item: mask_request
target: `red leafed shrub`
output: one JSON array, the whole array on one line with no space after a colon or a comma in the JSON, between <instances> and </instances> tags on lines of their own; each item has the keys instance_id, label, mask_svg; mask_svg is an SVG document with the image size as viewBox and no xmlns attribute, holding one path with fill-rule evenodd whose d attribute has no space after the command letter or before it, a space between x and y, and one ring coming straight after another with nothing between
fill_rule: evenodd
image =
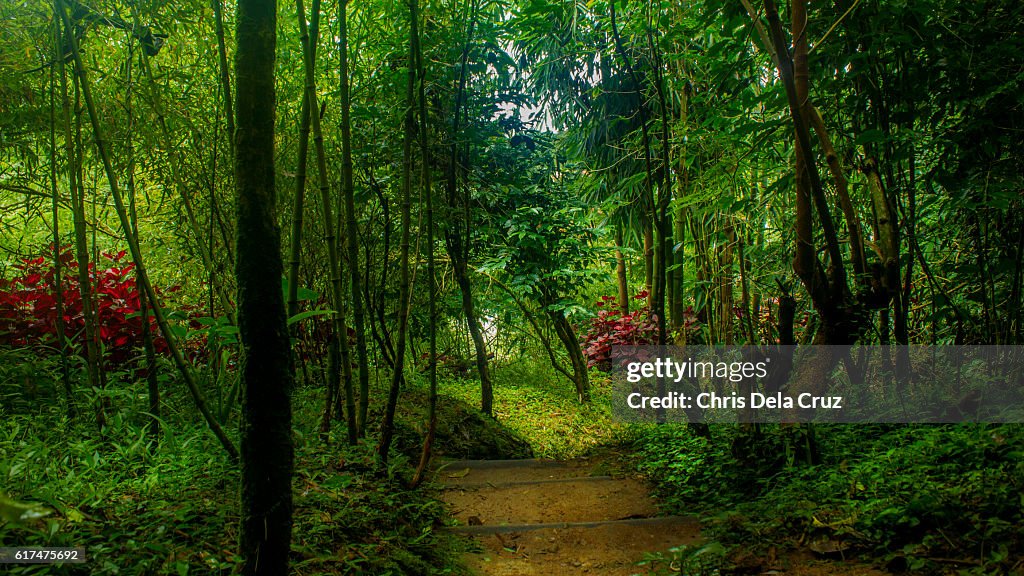
<instances>
[{"instance_id":1,"label":"red leafed shrub","mask_svg":"<svg viewBox=\"0 0 1024 576\"><path fill-rule=\"evenodd\" d=\"M595 305L600 308L589 329L583 338L583 350L588 360L588 366L604 371L610 371L612 346L649 345L657 344L658 330L656 319L650 312L649 306L646 301L648 294L645 290L632 298L643 305L623 315L615 297L603 296Z\"/></svg>"},{"instance_id":2,"label":"red leafed shrub","mask_svg":"<svg viewBox=\"0 0 1024 576\"><path fill-rule=\"evenodd\" d=\"M43 345L56 347L58 316L54 286L55 278L52 258L48 255L23 260L13 267L19 271L16 277L9 279L0 279L0 346L22 347ZM120 263L125 256L125 251L114 254L104 253L107 267L98 271L93 262L88 265L89 276L94 289L93 298L96 308L99 332L98 336L103 346L105 360L115 364L125 362L136 354L135 350L143 345L143 319L140 314L139 292L136 286L133 263ZM78 265L68 247L63 247L60 256L63 268L61 290L64 303L63 323L66 338L84 348L84 316L79 288ZM152 314L146 319L150 324L157 353L167 353L167 342L161 337Z\"/></svg>"}]
</instances>

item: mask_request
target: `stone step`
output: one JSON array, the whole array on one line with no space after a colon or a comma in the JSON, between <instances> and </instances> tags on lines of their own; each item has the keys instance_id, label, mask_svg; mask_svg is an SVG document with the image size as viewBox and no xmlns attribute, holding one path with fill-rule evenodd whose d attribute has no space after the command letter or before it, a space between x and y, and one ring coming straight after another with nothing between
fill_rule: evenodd
<instances>
[{"instance_id":1,"label":"stone step","mask_svg":"<svg viewBox=\"0 0 1024 576\"><path fill-rule=\"evenodd\" d=\"M508 488L517 486L538 485L550 485L568 482L585 481L612 481L617 480L611 476L588 476L585 477L547 478L535 480L527 480L505 481L492 482L488 481L480 482L459 482L446 484L440 489L445 490L464 490L488 488Z\"/></svg>"},{"instance_id":2,"label":"stone step","mask_svg":"<svg viewBox=\"0 0 1024 576\"><path fill-rule=\"evenodd\" d=\"M434 472L433 481L449 485L494 483L559 479L592 476L594 472L595 464L585 460L558 461L535 459L524 459L520 460L460 460L440 463Z\"/></svg>"},{"instance_id":3,"label":"stone step","mask_svg":"<svg viewBox=\"0 0 1024 576\"><path fill-rule=\"evenodd\" d=\"M617 479L596 477L566 479L560 482L534 482L512 481L503 486L493 483L478 487L453 486L442 495L460 525L489 525L594 522L635 518L650 518L659 513L645 483L629 478Z\"/></svg>"},{"instance_id":4,"label":"stone step","mask_svg":"<svg viewBox=\"0 0 1024 576\"><path fill-rule=\"evenodd\" d=\"M658 516L654 517L582 522L566 522L494 525L466 525L450 527L446 530L469 536L480 536L540 530L559 529L565 530L572 529L601 528L616 526L622 527L633 526L649 527L690 525L699 527L699 519L695 517L683 516Z\"/></svg>"},{"instance_id":5,"label":"stone step","mask_svg":"<svg viewBox=\"0 0 1024 576\"><path fill-rule=\"evenodd\" d=\"M557 525L524 525L495 527L477 526L456 528L461 533L473 534L483 549L466 555L467 566L475 573L491 576L530 576L551 575L580 576L584 575L625 576L645 572L644 568L635 566L650 554L658 552L665 553L672 547L699 542L699 523L695 518L681 517L661 517L607 522L572 523Z\"/></svg>"}]
</instances>

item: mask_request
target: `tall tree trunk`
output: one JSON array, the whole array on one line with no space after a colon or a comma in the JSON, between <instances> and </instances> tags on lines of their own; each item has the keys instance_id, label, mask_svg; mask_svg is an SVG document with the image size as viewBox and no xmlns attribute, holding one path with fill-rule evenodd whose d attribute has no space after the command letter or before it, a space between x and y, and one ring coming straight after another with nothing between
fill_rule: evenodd
<instances>
[{"instance_id":1,"label":"tall tree trunk","mask_svg":"<svg viewBox=\"0 0 1024 576\"><path fill-rule=\"evenodd\" d=\"M477 21L477 1L470 0L471 4L468 29L461 56L459 77L455 102L447 182L446 198L450 213L460 215L451 219L453 224L446 229L446 246L452 262L455 279L460 289L463 311L474 347L475 360L481 384L481 410L484 414L493 415L493 387L489 371L486 345L475 309L469 273L470 231L472 220L471 204L468 182L463 185L464 194L459 195L459 148L462 110L465 104L466 86L468 74L468 61Z\"/></svg>"},{"instance_id":2,"label":"tall tree trunk","mask_svg":"<svg viewBox=\"0 0 1024 576\"><path fill-rule=\"evenodd\" d=\"M654 40L653 10L648 5L647 10L648 17L646 38L652 59L653 81L660 119L661 161L659 192L656 209L657 217L657 230L660 236L657 248L660 257L656 278L658 288L654 292L652 309L657 316L658 334L658 342L661 346L667 343L667 312L666 307L668 278L668 271L672 257L672 228L669 212L672 195L671 156L671 143L669 123L669 116L661 53Z\"/></svg>"},{"instance_id":3,"label":"tall tree trunk","mask_svg":"<svg viewBox=\"0 0 1024 576\"><path fill-rule=\"evenodd\" d=\"M241 372L245 388L241 435L242 459L240 553L243 558L242 575L282 575L288 573L293 507L291 487L294 456L291 423L291 391L295 379L280 280L283 274L280 234L276 216L275 165L275 98L276 0L238 0L235 68L237 80L235 149L237 278L240 339L243 357Z\"/></svg>"},{"instance_id":4,"label":"tall tree trunk","mask_svg":"<svg viewBox=\"0 0 1024 576\"><path fill-rule=\"evenodd\" d=\"M142 325L144 356L147 387L149 421L146 429L155 448L158 444L160 433L160 396L157 361L150 320L149 304L145 290L138 290L139 300L139 314ZM132 235L136 243L141 242L138 224L137 193L135 174L135 144L130 138L127 143L128 163L128 184L129 216ZM127 74L127 97L126 110L128 118L128 131L131 135L136 130L132 98L132 70L133 50L129 49L128 61L126 65ZM136 273L136 287L142 283Z\"/></svg>"},{"instance_id":5,"label":"tall tree trunk","mask_svg":"<svg viewBox=\"0 0 1024 576\"><path fill-rule=\"evenodd\" d=\"M345 366L348 359L345 348L347 344L347 329L340 313L344 306L344 293L334 215L326 164L326 155L324 149L322 128L317 103L315 76L315 51L309 37L303 0L296 0L296 6L304 58L305 98L309 103L309 113L316 156L318 181L325 234L325 240L328 250L328 267L332 292L333 303L332 322L333 327L332 342L328 345L342 347L342 353L330 355L328 359L340 357L342 365L340 372L337 366L330 366L329 378L335 379L351 368ZM354 410L349 409L347 413L348 433L348 440L351 445L356 442L358 431ZM343 378L346 398L352 395L351 378ZM314 7L319 9L318 2Z\"/></svg>"},{"instance_id":6,"label":"tall tree trunk","mask_svg":"<svg viewBox=\"0 0 1024 576\"><path fill-rule=\"evenodd\" d=\"M425 199L428 282L428 370L429 388L428 411L428 426L422 449L420 460L412 481L413 486L418 485L423 479L430 460L437 427L437 286L436 276L434 220L430 165L430 153L427 134L429 119L425 93L425 66L423 60L420 31L418 0L409 0L409 6L413 52L417 74L417 99L419 115L419 139L421 158L421 178L423 194Z\"/></svg>"},{"instance_id":7,"label":"tall tree trunk","mask_svg":"<svg viewBox=\"0 0 1024 576\"><path fill-rule=\"evenodd\" d=\"M615 244L616 274L618 293L618 305L620 313L623 315L629 314L629 294L626 262L624 254L623 229L623 225L620 223L615 225Z\"/></svg>"},{"instance_id":8,"label":"tall tree trunk","mask_svg":"<svg viewBox=\"0 0 1024 576\"><path fill-rule=\"evenodd\" d=\"M99 389L102 381L97 334L97 326L89 274L89 256L84 205L84 188L80 185L82 154L81 146L75 143L81 141L72 132L71 108L65 62L65 58L57 58L62 88L62 109L68 172L68 183L73 217L74 239L80 298L81 296L85 339L85 361L89 389ZM64 16L64 6L61 0L55 0L54 10L60 15L64 41L59 44L63 48L73 35ZM97 408L97 424L102 428L104 421L103 408ZM76 95L80 93L76 85Z\"/></svg>"},{"instance_id":9,"label":"tall tree trunk","mask_svg":"<svg viewBox=\"0 0 1024 576\"><path fill-rule=\"evenodd\" d=\"M233 107L230 72L228 63L223 18L223 7L222 0L211 0L212 7L214 12L215 33L217 38L218 66L221 85L224 97L224 110L228 135L229 146L234 157L235 121Z\"/></svg>"},{"instance_id":10,"label":"tall tree trunk","mask_svg":"<svg viewBox=\"0 0 1024 576\"><path fill-rule=\"evenodd\" d=\"M301 260L304 219L305 192L308 170L309 137L311 129L311 109L312 105L308 97L308 90L304 89L301 106L296 175L296 186L293 201L288 268L287 314L290 318L298 313L298 299L299 273ZM315 61L316 43L315 39L311 44ZM299 324L294 324L292 333L298 333ZM314 19L318 13L314 10Z\"/></svg>"},{"instance_id":11,"label":"tall tree trunk","mask_svg":"<svg viewBox=\"0 0 1024 576\"><path fill-rule=\"evenodd\" d=\"M69 353L65 328L65 311L62 254L62 243L59 218L59 197L57 177L56 110L55 98L56 84L54 67L50 67L49 84L49 147L50 159L49 168L53 235L52 242L54 281L53 287L57 320L55 326L61 369L61 381L64 389L67 406L66 413L69 418L73 418L76 414L69 364ZM55 60L59 59L61 55L57 47L61 46L59 26L55 18L53 33L53 41Z\"/></svg>"},{"instance_id":12,"label":"tall tree trunk","mask_svg":"<svg viewBox=\"0 0 1024 576\"><path fill-rule=\"evenodd\" d=\"M402 178L401 183L401 223L398 328L395 355L395 359L377 452L378 461L383 469L387 464L394 431L394 417L402 384L404 380L405 358L409 314L411 307L410 292L411 193L412 165L412 147L417 131L414 112L415 108L414 87L416 80L416 72L413 40L410 31L410 41L407 65L406 105L404 120Z\"/></svg>"},{"instance_id":13,"label":"tall tree trunk","mask_svg":"<svg viewBox=\"0 0 1024 576\"><path fill-rule=\"evenodd\" d=\"M305 192L308 170L309 139L316 102L311 101L309 86L304 84L300 116L298 155L296 171L296 188L293 201L288 268L288 287L286 305L288 318L298 315L298 294L305 210ZM332 336L328 344L329 348L328 360L330 376L324 381L325 395L324 410L322 415L319 433L324 443L329 441L332 418L332 411L338 391L338 340ZM300 42L304 58L304 80L308 81L313 79L306 71L306 51L311 53L309 60L315 63L318 40L320 8L320 0L314 0L312 7L312 15L308 30L305 24L304 6L297 6L298 12L297 17L300 23ZM291 334L293 338L299 338L301 331L301 323L296 323L291 326ZM297 349L293 349L293 360L299 358Z\"/></svg>"},{"instance_id":14,"label":"tall tree trunk","mask_svg":"<svg viewBox=\"0 0 1024 576\"><path fill-rule=\"evenodd\" d=\"M825 343L833 344L846 343L850 339L852 332L844 304L847 290L844 264L837 235L811 146L809 131L809 109L807 15L806 0L793 0L791 13L792 19L793 52L791 57L774 0L765 0L765 9L769 24L769 29L776 52L779 75L785 88L795 134L796 180L796 220L797 242L794 270L808 291L823 323ZM829 258L828 273L817 257L812 232L812 210L817 213L825 239L825 245Z\"/></svg>"},{"instance_id":15,"label":"tall tree trunk","mask_svg":"<svg viewBox=\"0 0 1024 576\"><path fill-rule=\"evenodd\" d=\"M611 29L616 51L623 62L624 66L634 85L634 89L639 101L639 118L641 127L644 156L645 178L644 204L647 212L644 228L645 270L646 289L649 295L648 302L654 312L659 312L654 306L660 301L663 306L663 285L658 285L658 277L664 279L664 275L659 273L656 266L655 251L661 252L662 262L661 271L664 271L664 253L663 255L664 229L663 216L660 203L656 203L654 197L655 179L648 122L649 113L641 79L634 66L619 33L616 14L615 2L610 2L609 7ZM663 340L664 334L663 309L659 321L659 337ZM659 298L658 290L662 290Z\"/></svg>"},{"instance_id":16,"label":"tall tree trunk","mask_svg":"<svg viewBox=\"0 0 1024 576\"><path fill-rule=\"evenodd\" d=\"M235 314L232 303L222 282L217 274L213 256L214 245L205 241L192 201L189 195L188 187L181 173L177 147L167 122L161 96L153 75L148 53L144 50L141 58L142 68L146 76L151 108L155 114L167 151L169 168L179 196L185 209L186 220L200 255L201 261L209 279L213 281L213 289L219 300L225 315L231 323L235 323ZM129 3L134 24L137 29L142 29L138 12L134 3ZM211 204L210 210L216 210Z\"/></svg>"},{"instance_id":17,"label":"tall tree trunk","mask_svg":"<svg viewBox=\"0 0 1024 576\"><path fill-rule=\"evenodd\" d=\"M676 343L685 345L685 315L683 293L686 235L686 228L688 208L678 205L673 214L673 235L675 245L673 249L673 298L670 310L671 325L676 338ZM676 197L681 199L689 192L689 171L686 159L687 154L686 135L688 128L688 96L685 89L678 93L680 113L680 124L684 133L682 149L677 155L679 184L676 188ZM686 76L684 67L680 66L679 74Z\"/></svg>"},{"instance_id":18,"label":"tall tree trunk","mask_svg":"<svg viewBox=\"0 0 1024 576\"><path fill-rule=\"evenodd\" d=\"M357 424L360 435L364 434L369 403L369 364L367 350L365 322L365 310L362 295L359 261L359 235L355 211L351 135L349 57L348 53L349 47L347 27L347 12L348 0L340 0L339 15L341 129L342 165L342 192L344 197L346 221L345 230L349 264L351 302L355 327L359 377L359 407Z\"/></svg>"},{"instance_id":19,"label":"tall tree trunk","mask_svg":"<svg viewBox=\"0 0 1024 576\"><path fill-rule=\"evenodd\" d=\"M793 0L791 4L791 31L793 42L793 52L791 57L774 0L765 0L765 9L776 54L776 65L785 89L795 134L796 182L797 207L796 212L797 243L794 270L806 288L822 322L822 330L815 335L815 344L842 344L849 342L852 332L845 304L846 290L845 269L836 232L811 146L808 124L809 115L808 20L806 0ZM825 348L819 353L814 352L816 361L809 362L786 383L791 395L807 392L821 394L827 382L826 377L834 364L834 356ZM793 445L794 450L803 453L802 460L812 464L818 459L812 428L799 426ZM817 211L830 261L828 273L817 257L812 230L812 210Z\"/></svg>"}]
</instances>

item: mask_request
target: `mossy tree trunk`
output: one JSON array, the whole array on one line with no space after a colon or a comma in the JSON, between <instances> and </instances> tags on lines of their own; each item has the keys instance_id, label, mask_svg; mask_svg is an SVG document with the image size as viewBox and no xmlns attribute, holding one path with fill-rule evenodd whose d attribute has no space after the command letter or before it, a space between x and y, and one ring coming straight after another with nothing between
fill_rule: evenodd
<instances>
[{"instance_id":1,"label":"mossy tree trunk","mask_svg":"<svg viewBox=\"0 0 1024 576\"><path fill-rule=\"evenodd\" d=\"M275 170L274 172L276 0L239 0L237 10L236 93L235 176L236 180L237 256L236 268L239 332L243 355L242 374L245 389L241 430L242 481L241 494L240 552L244 559L242 575L287 575L293 512L291 483L294 455L291 434L290 395L294 377L284 300L280 285L283 269L280 234L276 218Z\"/></svg>"}]
</instances>

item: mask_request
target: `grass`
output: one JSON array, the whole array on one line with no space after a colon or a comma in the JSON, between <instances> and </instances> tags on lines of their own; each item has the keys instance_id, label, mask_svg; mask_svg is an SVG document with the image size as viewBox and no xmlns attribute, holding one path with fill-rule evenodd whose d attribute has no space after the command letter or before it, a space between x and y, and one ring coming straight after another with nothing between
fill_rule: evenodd
<instances>
[{"instance_id":1,"label":"grass","mask_svg":"<svg viewBox=\"0 0 1024 576\"><path fill-rule=\"evenodd\" d=\"M170 575L231 574L237 569L238 474L175 382L164 382L165 424L158 448L146 437L144 382L112 382L107 393L112 405L104 434L99 434L90 412L90 394L79 391L82 416L70 421L59 402L26 402L21 377L27 370L36 374L37 398L58 398L52 361L19 355L17 365L0 360L0 421L0 490L16 501L38 503L52 510L46 517L18 524L0 521L0 546L85 546L89 563L74 565L4 565L6 574ZM295 574L451 574L459 571L455 558L460 544L436 528L445 522L443 506L424 492L405 489L400 480L409 465L401 454L394 456L390 475L374 473L372 443L352 447L324 446L317 437L321 390L306 387L295 392L296 475L294 480L295 526L293 533L293 568Z\"/></svg>"},{"instance_id":2,"label":"grass","mask_svg":"<svg viewBox=\"0 0 1024 576\"><path fill-rule=\"evenodd\" d=\"M610 382L599 373L592 374L593 402L580 406L571 383L537 358L493 366L496 421L479 416L479 381L448 375L440 379L439 452L495 457L573 458L605 446L631 444L633 465L654 482L668 513L704 513L712 545L676 553L695 575L728 568L729 548L772 545L801 547L812 541L834 541L898 569L937 574L952 563L964 575L1020 572L1024 538L1024 428L1017 426L837 426L816 428L822 459L817 465L791 465L789 429L770 429L752 439L733 427L715 426L712 440L691 437L683 425L641 426L617 423L610 413ZM10 574L231 574L237 567L236 541L238 472L199 419L178 382L164 375L164 425L158 448L145 433L145 384L115 372L104 395L112 405L103 435L88 412L99 394L84 390L80 370L75 370L81 415L69 420L61 405L54 360L20 351L0 354L0 492L18 501L40 503L53 513L21 524L0 521L0 546L85 546L90 563L64 566L6 565ZM375 472L372 438L354 447L324 446L318 438L322 389L302 386L294 396L296 457L293 565L294 574L460 574L457 558L461 544L438 528L448 522L446 510L425 491L405 488L425 427L425 377L412 375L399 407L396 449L386 475ZM377 382L374 397L383 398L384 382Z\"/></svg>"},{"instance_id":3,"label":"grass","mask_svg":"<svg viewBox=\"0 0 1024 576\"><path fill-rule=\"evenodd\" d=\"M599 446L619 442L626 432L626 427L612 419L610 406L611 382L601 373L591 372L592 402L581 406L577 399L574 387L565 376L557 373L543 359L524 358L514 363L493 366L494 394L494 417L506 427L529 442L536 457L557 459L579 457ZM480 399L479 381L475 379L446 377L439 384L439 392L473 406L479 406ZM424 389L421 381L412 385L419 390Z\"/></svg>"}]
</instances>

